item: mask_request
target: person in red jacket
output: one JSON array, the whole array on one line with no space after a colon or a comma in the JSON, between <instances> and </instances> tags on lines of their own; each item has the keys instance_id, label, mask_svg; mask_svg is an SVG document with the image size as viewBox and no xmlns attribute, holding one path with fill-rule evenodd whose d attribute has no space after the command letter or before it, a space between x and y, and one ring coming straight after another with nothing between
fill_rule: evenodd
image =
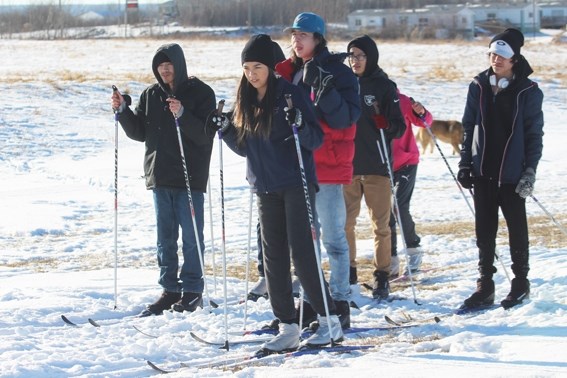
<instances>
[{"instance_id":1,"label":"person in red jacket","mask_svg":"<svg viewBox=\"0 0 567 378\"><path fill-rule=\"evenodd\" d=\"M395 195L400 217L399 221L405 243L406 253L409 258L408 265L412 272L419 270L422 257L422 251L420 247L420 237L416 234L414 222L410 212L410 203L413 192L420 155L415 139L412 126L426 127L432 123L434 117L419 103L398 91L400 108L406 124L406 132L398 139L394 139L392 148L393 157L394 182L396 186ZM397 212L395 208L390 218L391 238L391 251L392 257L390 273L390 278L394 278L399 275L399 258L397 254L397 245L396 226Z\"/></svg>"}]
</instances>

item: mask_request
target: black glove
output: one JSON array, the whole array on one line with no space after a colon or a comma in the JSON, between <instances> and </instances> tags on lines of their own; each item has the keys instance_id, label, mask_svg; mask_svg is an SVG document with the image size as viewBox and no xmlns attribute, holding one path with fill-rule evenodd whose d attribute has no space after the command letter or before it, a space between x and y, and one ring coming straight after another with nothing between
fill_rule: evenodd
<instances>
[{"instance_id":1,"label":"black glove","mask_svg":"<svg viewBox=\"0 0 567 378\"><path fill-rule=\"evenodd\" d=\"M535 173L534 168L528 167L524 172L517 185L515 192L519 194L520 197L525 198L531 196L534 188L535 180Z\"/></svg>"},{"instance_id":2,"label":"black glove","mask_svg":"<svg viewBox=\"0 0 567 378\"><path fill-rule=\"evenodd\" d=\"M457 179L461 186L466 189L472 189L474 181L474 179L471 175L471 171L470 167L462 167L464 168L460 168L457 175Z\"/></svg>"},{"instance_id":3,"label":"black glove","mask_svg":"<svg viewBox=\"0 0 567 378\"><path fill-rule=\"evenodd\" d=\"M334 87L333 76L330 72L323 70L314 60L310 60L304 65L303 80L304 83L314 88L317 93L317 97L321 97L327 91Z\"/></svg>"},{"instance_id":4,"label":"black glove","mask_svg":"<svg viewBox=\"0 0 567 378\"><path fill-rule=\"evenodd\" d=\"M211 130L215 132L219 130L224 134L230 126L230 121L225 112L219 115L215 109L209 116L207 120L206 127Z\"/></svg>"},{"instance_id":5,"label":"black glove","mask_svg":"<svg viewBox=\"0 0 567 378\"><path fill-rule=\"evenodd\" d=\"M290 126L296 126L298 130L299 129L303 128L302 115L301 111L297 108L290 108L286 107L284 108L285 116L287 121Z\"/></svg>"}]
</instances>

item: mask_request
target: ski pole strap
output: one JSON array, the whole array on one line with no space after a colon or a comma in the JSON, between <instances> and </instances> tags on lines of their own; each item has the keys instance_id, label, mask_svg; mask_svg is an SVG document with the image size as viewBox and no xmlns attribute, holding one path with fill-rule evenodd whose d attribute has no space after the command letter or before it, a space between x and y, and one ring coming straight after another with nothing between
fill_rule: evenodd
<instances>
[{"instance_id":1,"label":"ski pole strap","mask_svg":"<svg viewBox=\"0 0 567 378\"><path fill-rule=\"evenodd\" d=\"M293 107L292 99L291 94L285 94L285 99L287 103L289 109L292 109Z\"/></svg>"}]
</instances>

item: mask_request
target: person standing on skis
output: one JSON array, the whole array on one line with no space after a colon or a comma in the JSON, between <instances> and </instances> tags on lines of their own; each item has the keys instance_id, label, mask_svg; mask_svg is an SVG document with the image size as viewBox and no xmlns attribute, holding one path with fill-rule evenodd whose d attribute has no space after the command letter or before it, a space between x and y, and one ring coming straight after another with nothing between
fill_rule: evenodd
<instances>
[{"instance_id":1,"label":"person standing on skis","mask_svg":"<svg viewBox=\"0 0 567 378\"><path fill-rule=\"evenodd\" d=\"M224 142L236 153L247 158L248 182L253 183L256 192L265 272L269 298L274 314L279 320L279 332L273 339L265 343L258 353L263 355L294 350L300 346L300 329L298 324L292 289L290 258L303 288L312 301L313 307L319 316L320 326L316 332L303 342L301 346L318 347L344 339L333 300L330 295L326 282L320 282L304 189L306 184L313 213L316 208L315 194L318 186L312 152L322 144L323 136L311 104L298 87L275 75L272 41L268 35L260 34L250 38L240 55L243 73L237 92L234 110L210 118L206 126L214 131L220 129ZM292 125L298 128L298 135L304 168L305 183L299 165ZM290 95L294 107L288 105L286 95ZM325 310L325 300L329 306Z\"/></svg>"},{"instance_id":2,"label":"person standing on skis","mask_svg":"<svg viewBox=\"0 0 567 378\"><path fill-rule=\"evenodd\" d=\"M347 212L346 225L346 233L350 249L351 282L356 282L356 238L355 233L356 219L360 212L360 204L363 196L371 216L372 226L374 233L374 278L372 296L377 299L385 299L390 295L389 278L391 266L391 232L389 224L391 211L391 199L392 193L390 179L391 166L387 164L392 162L391 147L392 139L400 137L405 132L406 126L400 107L396 86L388 77L378 64L378 49L375 42L367 34L350 41L347 48L350 54L349 59L352 70L357 77L360 85L360 100L362 104L362 115L358 121L355 140L354 173L351 184L345 186L344 191Z\"/></svg>"},{"instance_id":3,"label":"person standing on skis","mask_svg":"<svg viewBox=\"0 0 567 378\"><path fill-rule=\"evenodd\" d=\"M354 154L354 137L356 130L356 122L360 115L360 102L358 96L358 84L356 78L344 63L347 54L333 54L328 51L325 35L326 29L324 20L317 14L306 12L296 16L292 25L285 30L290 31L292 49L290 58L276 65L276 71L290 82L299 86L314 103L316 114L324 133L324 143L315 153L316 168L320 189L317 195L317 207L318 230L329 259L331 273L329 282L332 295L335 301L343 329L350 328L350 319L349 250L345 229L346 212L342 186L348 184L352 181L352 161ZM310 297L304 303L304 326L315 320L317 315L310 305Z\"/></svg>"},{"instance_id":4,"label":"person standing on skis","mask_svg":"<svg viewBox=\"0 0 567 378\"><path fill-rule=\"evenodd\" d=\"M119 121L128 138L145 143L144 170L147 190L152 190L157 224L157 259L160 273L158 282L163 289L161 297L142 312L141 316L160 315L164 311L173 309L180 312L193 311L202 304L202 295L204 284L197 243L199 243L202 254L204 250L204 199L209 173L209 166L214 138L205 133L205 122L208 116L215 108L215 94L209 86L195 77L188 77L186 63L182 48L177 44L165 44L158 48L153 58L152 69L157 82L144 90L134 111L127 106L122 95L117 90L112 94L111 105L119 114ZM176 121L179 125L189 178L189 183L194 207L198 239L195 235L176 128ZM184 262L179 272L178 243L180 226L182 231L182 250Z\"/></svg>"},{"instance_id":5,"label":"person standing on skis","mask_svg":"<svg viewBox=\"0 0 567 378\"><path fill-rule=\"evenodd\" d=\"M463 188L474 189L475 230L479 254L478 269L480 274L475 292L463 302L464 309L494 304L495 290L493 275L496 271L494 265L499 208L505 218L509 235L509 244L514 276L509 294L500 304L506 308L517 305L529 297L530 284L527 278L529 270L529 242L525 200L533 191L537 167L542 154L542 142L544 121L542 108L543 94L536 83L528 78L534 71L521 53L525 38L519 30L511 28L491 38L488 53L490 67L476 76L469 86L466 104L462 121L464 129L464 141L462 145L457 179Z\"/></svg>"}]
</instances>

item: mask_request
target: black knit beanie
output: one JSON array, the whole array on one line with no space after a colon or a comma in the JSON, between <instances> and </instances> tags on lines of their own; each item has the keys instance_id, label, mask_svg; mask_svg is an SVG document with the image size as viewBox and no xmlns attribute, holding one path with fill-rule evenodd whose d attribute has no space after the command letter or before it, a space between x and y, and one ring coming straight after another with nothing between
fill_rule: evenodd
<instances>
[{"instance_id":1,"label":"black knit beanie","mask_svg":"<svg viewBox=\"0 0 567 378\"><path fill-rule=\"evenodd\" d=\"M241 64L248 62L259 62L267 66L273 70L276 64L275 59L274 45L273 42L269 36L265 34L259 34L251 37L249 41L246 44L241 54Z\"/></svg>"},{"instance_id":2,"label":"black knit beanie","mask_svg":"<svg viewBox=\"0 0 567 378\"><path fill-rule=\"evenodd\" d=\"M154 63L156 67L163 63L167 62L171 62L171 60L164 52L160 52L155 56L154 61Z\"/></svg>"},{"instance_id":3,"label":"black knit beanie","mask_svg":"<svg viewBox=\"0 0 567 378\"><path fill-rule=\"evenodd\" d=\"M501 56L505 58L511 58L514 56L519 56L521 48L524 44L524 36L520 30L512 28L508 28L503 32L498 34L493 37L489 45L488 53L494 53Z\"/></svg>"},{"instance_id":4,"label":"black knit beanie","mask_svg":"<svg viewBox=\"0 0 567 378\"><path fill-rule=\"evenodd\" d=\"M379 54L377 46L373 39L367 35L363 35L354 39L350 41L347 47L347 51L350 51L351 47L355 47L363 51L366 56L366 63L365 70L363 76L367 76L373 72L377 69L378 65Z\"/></svg>"}]
</instances>

